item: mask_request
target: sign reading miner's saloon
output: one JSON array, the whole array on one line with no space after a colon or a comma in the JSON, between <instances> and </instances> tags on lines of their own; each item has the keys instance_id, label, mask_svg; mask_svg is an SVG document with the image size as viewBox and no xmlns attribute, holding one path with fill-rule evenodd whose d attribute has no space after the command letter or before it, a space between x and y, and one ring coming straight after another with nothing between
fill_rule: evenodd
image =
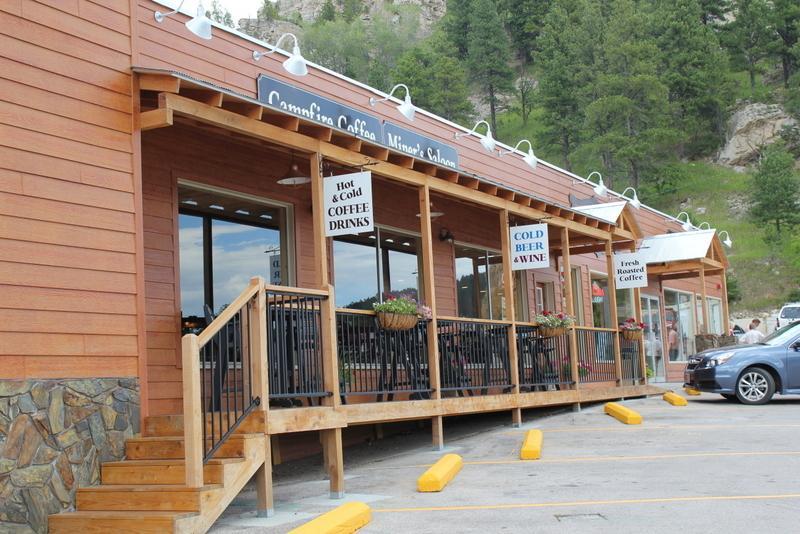
<instances>
[{"instance_id":1,"label":"sign reading miner's saloon","mask_svg":"<svg viewBox=\"0 0 800 534\"><path fill-rule=\"evenodd\" d=\"M371 172L359 172L350 174L326 177L324 181L324 217L326 229L325 235L329 237L373 231L374 227L371 176Z\"/></svg>"},{"instance_id":2,"label":"sign reading miner's saloon","mask_svg":"<svg viewBox=\"0 0 800 534\"><path fill-rule=\"evenodd\" d=\"M512 227L510 231L510 244L512 263L512 270L548 268L550 264L548 230L546 223Z\"/></svg>"},{"instance_id":3,"label":"sign reading miner's saloon","mask_svg":"<svg viewBox=\"0 0 800 534\"><path fill-rule=\"evenodd\" d=\"M646 263L639 253L614 254L614 270L615 284L617 289L622 289L646 287L648 284L648 279Z\"/></svg>"},{"instance_id":4,"label":"sign reading miner's saloon","mask_svg":"<svg viewBox=\"0 0 800 534\"><path fill-rule=\"evenodd\" d=\"M451 146L389 122L383 122L378 118L315 94L295 87L262 74L258 79L258 101L272 108L332 128L347 132L359 138L380 144L401 153L448 168L458 169L458 151Z\"/></svg>"}]
</instances>

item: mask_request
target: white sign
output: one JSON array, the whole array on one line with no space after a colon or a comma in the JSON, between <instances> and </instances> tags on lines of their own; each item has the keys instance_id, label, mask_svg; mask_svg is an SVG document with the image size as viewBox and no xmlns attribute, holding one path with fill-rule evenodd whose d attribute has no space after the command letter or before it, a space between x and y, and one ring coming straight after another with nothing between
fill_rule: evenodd
<instances>
[{"instance_id":1,"label":"white sign","mask_svg":"<svg viewBox=\"0 0 800 534\"><path fill-rule=\"evenodd\" d=\"M512 263L512 270L518 270L548 268L550 265L548 231L547 224L542 223L515 227L510 228L510 243Z\"/></svg>"},{"instance_id":2,"label":"white sign","mask_svg":"<svg viewBox=\"0 0 800 534\"><path fill-rule=\"evenodd\" d=\"M275 285L281 285L281 267L280 254L269 255L270 284Z\"/></svg>"},{"instance_id":3,"label":"white sign","mask_svg":"<svg viewBox=\"0 0 800 534\"><path fill-rule=\"evenodd\" d=\"M374 226L372 192L370 171L327 177L324 180L325 235L329 237L373 231Z\"/></svg>"},{"instance_id":4,"label":"white sign","mask_svg":"<svg viewBox=\"0 0 800 534\"><path fill-rule=\"evenodd\" d=\"M648 284L648 279L646 263L644 257L639 253L614 254L614 272L615 284L617 289L622 289L646 287Z\"/></svg>"}]
</instances>

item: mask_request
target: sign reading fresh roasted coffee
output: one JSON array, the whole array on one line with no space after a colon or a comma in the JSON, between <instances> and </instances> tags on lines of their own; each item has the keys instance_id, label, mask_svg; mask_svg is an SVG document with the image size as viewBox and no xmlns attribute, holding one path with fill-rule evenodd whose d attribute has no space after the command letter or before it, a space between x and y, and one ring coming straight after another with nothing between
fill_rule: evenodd
<instances>
[{"instance_id":1,"label":"sign reading fresh roasted coffee","mask_svg":"<svg viewBox=\"0 0 800 534\"><path fill-rule=\"evenodd\" d=\"M510 242L512 270L518 270L548 268L550 264L548 230L546 223L536 224L512 227L510 231Z\"/></svg>"},{"instance_id":2,"label":"sign reading fresh roasted coffee","mask_svg":"<svg viewBox=\"0 0 800 534\"><path fill-rule=\"evenodd\" d=\"M329 237L373 231L374 227L371 176L370 172L355 173L328 177L324 178L324 207L325 235Z\"/></svg>"},{"instance_id":3,"label":"sign reading fresh roasted coffee","mask_svg":"<svg viewBox=\"0 0 800 534\"><path fill-rule=\"evenodd\" d=\"M614 271L615 285L617 289L639 288L648 286L648 279L646 263L640 253L624 253L614 255Z\"/></svg>"},{"instance_id":4,"label":"sign reading fresh roasted coffee","mask_svg":"<svg viewBox=\"0 0 800 534\"><path fill-rule=\"evenodd\" d=\"M332 128L347 132L359 138L382 145L401 153L448 168L458 169L458 151L453 147L389 122L382 122L379 118L323 97L290 85L262 74L258 79L258 101L274 109Z\"/></svg>"}]
</instances>

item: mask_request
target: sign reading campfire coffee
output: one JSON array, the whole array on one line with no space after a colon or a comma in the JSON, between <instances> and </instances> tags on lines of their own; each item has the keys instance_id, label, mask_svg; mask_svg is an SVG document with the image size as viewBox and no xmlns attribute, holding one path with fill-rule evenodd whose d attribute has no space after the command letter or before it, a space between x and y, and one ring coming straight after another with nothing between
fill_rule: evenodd
<instances>
[{"instance_id":1,"label":"sign reading campfire coffee","mask_svg":"<svg viewBox=\"0 0 800 534\"><path fill-rule=\"evenodd\" d=\"M374 226L371 175L370 171L328 177L324 178L324 200L326 235L329 237L373 231Z\"/></svg>"},{"instance_id":2,"label":"sign reading campfire coffee","mask_svg":"<svg viewBox=\"0 0 800 534\"><path fill-rule=\"evenodd\" d=\"M512 270L518 270L548 268L550 264L548 231L547 224L541 223L514 227L510 229L510 248L512 259Z\"/></svg>"},{"instance_id":3,"label":"sign reading campfire coffee","mask_svg":"<svg viewBox=\"0 0 800 534\"><path fill-rule=\"evenodd\" d=\"M322 125L347 132L359 138L384 145L389 148L421 160L454 169L458 169L458 153L455 148L407 129L388 122L383 123L380 119L334 101L297 88L262 74L258 79L258 100L267 106Z\"/></svg>"},{"instance_id":4,"label":"sign reading campfire coffee","mask_svg":"<svg viewBox=\"0 0 800 534\"><path fill-rule=\"evenodd\" d=\"M620 289L637 288L646 287L648 284L648 279L646 263L639 253L614 254L614 275L616 288Z\"/></svg>"}]
</instances>

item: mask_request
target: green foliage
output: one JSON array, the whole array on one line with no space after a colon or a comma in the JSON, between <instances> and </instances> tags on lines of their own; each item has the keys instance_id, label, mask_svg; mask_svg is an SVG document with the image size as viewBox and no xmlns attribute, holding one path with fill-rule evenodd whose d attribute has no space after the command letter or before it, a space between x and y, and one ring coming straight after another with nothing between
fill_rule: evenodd
<instances>
[{"instance_id":1,"label":"green foliage","mask_svg":"<svg viewBox=\"0 0 800 534\"><path fill-rule=\"evenodd\" d=\"M699 0L699 4L701 12L701 22L705 25L714 24L718 23L724 19L726 15L730 10L732 0Z\"/></svg>"},{"instance_id":2,"label":"green foliage","mask_svg":"<svg viewBox=\"0 0 800 534\"><path fill-rule=\"evenodd\" d=\"M791 227L800 222L800 215L798 211L800 196L800 180L794 170L794 160L791 154L781 145L773 145L764 152L757 171L754 176L751 191L751 214L756 221L774 226L775 236L780 239L786 227Z\"/></svg>"},{"instance_id":3,"label":"green foliage","mask_svg":"<svg viewBox=\"0 0 800 534\"><path fill-rule=\"evenodd\" d=\"M480 89L486 102L490 108L490 121L493 131L497 131L496 115L497 115L499 98L501 94L513 91L513 72L509 65L511 58L509 42L493 0L473 0L471 5L466 62L471 78Z\"/></svg>"},{"instance_id":4,"label":"green foliage","mask_svg":"<svg viewBox=\"0 0 800 534\"><path fill-rule=\"evenodd\" d=\"M372 20L369 30L369 46L372 59L367 80L369 84L375 87L389 89L391 78L390 74L397 64L398 60L417 42L417 36L419 32L419 9L412 5L386 5L373 13ZM408 83L399 79L396 83Z\"/></svg>"},{"instance_id":5,"label":"green foliage","mask_svg":"<svg viewBox=\"0 0 800 534\"><path fill-rule=\"evenodd\" d=\"M545 17L552 3L552 0L501 0L498 8L508 31L514 49L518 58L525 64L531 61L533 53L538 49L537 40L540 34Z\"/></svg>"},{"instance_id":6,"label":"green foliage","mask_svg":"<svg viewBox=\"0 0 800 534\"><path fill-rule=\"evenodd\" d=\"M415 105L440 115L452 121L464 124L470 122L474 110L468 99L469 91L466 71L461 63L455 57L456 51L452 44L440 33L435 34L404 53L391 73L392 83L405 83L410 87Z\"/></svg>"},{"instance_id":7,"label":"green foliage","mask_svg":"<svg viewBox=\"0 0 800 534\"><path fill-rule=\"evenodd\" d=\"M391 297L391 296L381 303L373 303L373 309L377 312L383 312L401 314L409 314L416 315L418 307L415 300L403 297Z\"/></svg>"},{"instance_id":8,"label":"green foliage","mask_svg":"<svg viewBox=\"0 0 800 534\"><path fill-rule=\"evenodd\" d=\"M362 0L339 0L342 8L342 18L349 23L357 19L364 11L364 5Z\"/></svg>"},{"instance_id":9,"label":"green foliage","mask_svg":"<svg viewBox=\"0 0 800 534\"><path fill-rule=\"evenodd\" d=\"M442 20L442 27L446 35L455 47L458 60L465 60L468 53L468 42L470 29L472 0L447 0L447 5L446 14Z\"/></svg>"},{"instance_id":10,"label":"green foliage","mask_svg":"<svg viewBox=\"0 0 800 534\"><path fill-rule=\"evenodd\" d=\"M770 13L770 4L765 0L738 0L733 11L734 20L724 27L723 36L723 42L730 52L733 61L748 71L751 94L755 95L757 76L761 71L761 64L770 54L777 44L778 37L771 26Z\"/></svg>"},{"instance_id":11,"label":"green foliage","mask_svg":"<svg viewBox=\"0 0 800 534\"><path fill-rule=\"evenodd\" d=\"M366 80L369 72L370 57L368 47L364 44L367 38L367 31L363 23L359 20L349 23L341 18L331 21L313 25L306 29L303 36L303 52L309 59L326 67L358 80Z\"/></svg>"},{"instance_id":12,"label":"green foliage","mask_svg":"<svg viewBox=\"0 0 800 534\"><path fill-rule=\"evenodd\" d=\"M206 11L206 16L216 22L231 28L235 28L235 25L230 12L222 6L221 6L217 0L212 0L211 9Z\"/></svg>"},{"instance_id":13,"label":"green foliage","mask_svg":"<svg viewBox=\"0 0 800 534\"><path fill-rule=\"evenodd\" d=\"M737 278L731 274L726 275L726 284L728 300L729 304L736 304L742 300L742 294L740 286Z\"/></svg>"},{"instance_id":14,"label":"green foliage","mask_svg":"<svg viewBox=\"0 0 800 534\"><path fill-rule=\"evenodd\" d=\"M800 60L800 52L798 48L800 41L800 3L796 0L771 0L772 10L771 23L779 37L778 43L775 49L776 54L780 60L781 64L784 86L788 86L790 78L797 72L797 65Z\"/></svg>"},{"instance_id":15,"label":"green foliage","mask_svg":"<svg viewBox=\"0 0 800 534\"><path fill-rule=\"evenodd\" d=\"M326 0L321 9L319 13L315 22L319 24L321 23L334 21L336 17L336 10L332 0Z\"/></svg>"}]
</instances>

